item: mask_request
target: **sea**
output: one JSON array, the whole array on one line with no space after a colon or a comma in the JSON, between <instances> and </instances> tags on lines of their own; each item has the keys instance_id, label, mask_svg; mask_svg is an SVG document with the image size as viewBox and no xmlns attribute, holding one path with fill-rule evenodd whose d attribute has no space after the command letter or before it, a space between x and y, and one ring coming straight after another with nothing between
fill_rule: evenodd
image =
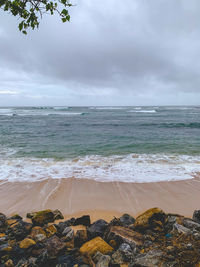
<instances>
[{"instance_id":1,"label":"sea","mask_svg":"<svg viewBox=\"0 0 200 267\"><path fill-rule=\"evenodd\" d=\"M57 106L53 107L0 107L0 181L28 181L33 182L41 180L70 178L91 179L104 182L116 181L123 182L137 182L135 183L179 180L190 179L200 172L200 106L152 106L108 107L82 107Z\"/></svg>"}]
</instances>

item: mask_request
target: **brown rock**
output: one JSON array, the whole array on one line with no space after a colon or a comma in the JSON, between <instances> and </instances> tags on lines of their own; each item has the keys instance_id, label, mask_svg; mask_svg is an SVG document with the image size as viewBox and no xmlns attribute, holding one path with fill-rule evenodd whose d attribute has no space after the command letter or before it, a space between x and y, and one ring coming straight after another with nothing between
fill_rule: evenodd
<instances>
[{"instance_id":1,"label":"brown rock","mask_svg":"<svg viewBox=\"0 0 200 267\"><path fill-rule=\"evenodd\" d=\"M40 226L36 226L34 227L33 227L30 234L31 238L34 238L32 239L37 240L38 239L37 236L40 235L44 235L42 236L46 237L46 233Z\"/></svg>"},{"instance_id":2,"label":"brown rock","mask_svg":"<svg viewBox=\"0 0 200 267\"><path fill-rule=\"evenodd\" d=\"M22 249L27 249L32 246L36 244L37 243L33 240L34 239L26 238L20 242L19 247Z\"/></svg>"},{"instance_id":3,"label":"brown rock","mask_svg":"<svg viewBox=\"0 0 200 267\"><path fill-rule=\"evenodd\" d=\"M56 233L57 231L56 227L53 225L49 225L49 226L45 228L46 234L47 232L47 237L50 237Z\"/></svg>"},{"instance_id":4,"label":"brown rock","mask_svg":"<svg viewBox=\"0 0 200 267\"><path fill-rule=\"evenodd\" d=\"M139 246L143 244L144 238L144 236L143 235L128 228L127 228L120 226L112 226L110 229L109 233L107 235L107 239L110 240L115 240L117 244L126 243L130 244L133 248L134 247L137 245Z\"/></svg>"},{"instance_id":5,"label":"brown rock","mask_svg":"<svg viewBox=\"0 0 200 267\"><path fill-rule=\"evenodd\" d=\"M87 242L81 246L80 251L83 254L87 254L85 255L91 256L95 255L98 251L102 253L102 254L106 254L113 251L113 248L108 244L100 237L97 237Z\"/></svg>"},{"instance_id":6,"label":"brown rock","mask_svg":"<svg viewBox=\"0 0 200 267\"><path fill-rule=\"evenodd\" d=\"M166 215L161 209L157 208L153 208L146 211L142 214L137 217L135 223L134 222L134 227L137 229L145 230L147 228L153 229L158 231L163 229L163 225L164 225L166 219Z\"/></svg>"},{"instance_id":7,"label":"brown rock","mask_svg":"<svg viewBox=\"0 0 200 267\"><path fill-rule=\"evenodd\" d=\"M7 221L7 225L9 225L9 226L14 224L18 222L16 219L8 219Z\"/></svg>"},{"instance_id":8,"label":"brown rock","mask_svg":"<svg viewBox=\"0 0 200 267\"><path fill-rule=\"evenodd\" d=\"M10 258L7 262L6 260L5 267L14 267L14 264L12 260Z\"/></svg>"}]
</instances>

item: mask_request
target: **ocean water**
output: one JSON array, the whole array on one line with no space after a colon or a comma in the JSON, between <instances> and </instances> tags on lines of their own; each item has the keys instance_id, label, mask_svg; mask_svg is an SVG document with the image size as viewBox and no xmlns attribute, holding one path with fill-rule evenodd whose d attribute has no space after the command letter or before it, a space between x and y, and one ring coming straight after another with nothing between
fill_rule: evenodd
<instances>
[{"instance_id":1,"label":"ocean water","mask_svg":"<svg viewBox=\"0 0 200 267\"><path fill-rule=\"evenodd\" d=\"M5 107L0 109L0 180L19 181L36 181L46 179L69 178L71 177L93 179L100 181L148 182L171 180L179 180L192 178L196 173L200 172L200 107L189 106L165 107L153 106L155 107Z\"/></svg>"}]
</instances>

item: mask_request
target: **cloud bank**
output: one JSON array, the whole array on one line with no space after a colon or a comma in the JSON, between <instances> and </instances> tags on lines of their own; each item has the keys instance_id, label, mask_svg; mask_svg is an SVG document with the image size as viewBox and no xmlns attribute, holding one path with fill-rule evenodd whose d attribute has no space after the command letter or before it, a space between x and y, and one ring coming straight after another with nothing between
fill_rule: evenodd
<instances>
[{"instance_id":1,"label":"cloud bank","mask_svg":"<svg viewBox=\"0 0 200 267\"><path fill-rule=\"evenodd\" d=\"M161 0L150 1L146 0L129 0L125 1L113 0L107 1L77 0L77 5L71 8L71 23L64 24L55 16L45 16L41 22L40 29L23 36L17 29L18 21L12 16L1 11L0 22L0 105L117 105L195 105L200 104L200 25L199 18L200 2L196 0L171 0L167 1Z\"/></svg>"}]
</instances>

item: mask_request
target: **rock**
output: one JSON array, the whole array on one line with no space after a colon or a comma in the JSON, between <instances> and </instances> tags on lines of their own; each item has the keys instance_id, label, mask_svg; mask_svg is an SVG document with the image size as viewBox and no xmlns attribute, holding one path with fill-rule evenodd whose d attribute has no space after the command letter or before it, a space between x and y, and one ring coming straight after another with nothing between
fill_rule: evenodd
<instances>
[{"instance_id":1,"label":"rock","mask_svg":"<svg viewBox=\"0 0 200 267\"><path fill-rule=\"evenodd\" d=\"M88 229L88 233L90 238L93 238L97 236L103 237L106 230L108 226L108 224L105 220L99 219L101 220L98 220L91 225Z\"/></svg>"},{"instance_id":2,"label":"rock","mask_svg":"<svg viewBox=\"0 0 200 267\"><path fill-rule=\"evenodd\" d=\"M0 245L0 255L4 254L6 252L11 252L12 251L12 247L7 243Z\"/></svg>"},{"instance_id":3,"label":"rock","mask_svg":"<svg viewBox=\"0 0 200 267\"><path fill-rule=\"evenodd\" d=\"M132 267L136 266L145 267L150 267L161 266L163 254L163 252L159 250L152 250L147 253L137 255L134 259L133 263L132 263L128 266Z\"/></svg>"},{"instance_id":4,"label":"rock","mask_svg":"<svg viewBox=\"0 0 200 267\"><path fill-rule=\"evenodd\" d=\"M34 239L26 238L19 243L19 247L22 249L28 249L30 247L35 245L37 243L33 240Z\"/></svg>"},{"instance_id":5,"label":"rock","mask_svg":"<svg viewBox=\"0 0 200 267\"><path fill-rule=\"evenodd\" d=\"M85 255L91 256L95 255L97 251L101 252L102 254L106 254L113 251L113 248L108 244L100 237L97 237L87 242L81 246L80 251L83 254L87 254Z\"/></svg>"},{"instance_id":6,"label":"rock","mask_svg":"<svg viewBox=\"0 0 200 267\"><path fill-rule=\"evenodd\" d=\"M5 228L7 224L6 223L6 216L2 213L0 213L0 231L3 231Z\"/></svg>"},{"instance_id":7,"label":"rock","mask_svg":"<svg viewBox=\"0 0 200 267\"><path fill-rule=\"evenodd\" d=\"M188 218L184 218L183 221L183 226L186 226L184 227L191 229L189 230L193 230L200 231L200 224Z\"/></svg>"},{"instance_id":8,"label":"rock","mask_svg":"<svg viewBox=\"0 0 200 267\"><path fill-rule=\"evenodd\" d=\"M18 220L14 219L9 219L6 221L8 226L10 226L18 222Z\"/></svg>"},{"instance_id":9,"label":"rock","mask_svg":"<svg viewBox=\"0 0 200 267\"><path fill-rule=\"evenodd\" d=\"M62 233L62 235L65 235L65 240L68 241L72 240L74 237L74 230L70 227L66 227Z\"/></svg>"},{"instance_id":10,"label":"rock","mask_svg":"<svg viewBox=\"0 0 200 267\"><path fill-rule=\"evenodd\" d=\"M58 257L58 265L57 263L56 267L70 267L79 266L83 266L84 263L81 257L76 255L63 255ZM85 266L89 267L88 265Z\"/></svg>"},{"instance_id":11,"label":"rock","mask_svg":"<svg viewBox=\"0 0 200 267\"><path fill-rule=\"evenodd\" d=\"M32 224L25 222L21 220L20 220L14 224L10 225L7 230L6 232L8 235L10 239L22 240L24 238L29 234L32 227Z\"/></svg>"},{"instance_id":12,"label":"rock","mask_svg":"<svg viewBox=\"0 0 200 267\"><path fill-rule=\"evenodd\" d=\"M54 215L53 211L49 210L45 210L41 211L33 213L28 213L26 217L31 219L33 224L43 226L45 224L49 223L54 222Z\"/></svg>"},{"instance_id":13,"label":"rock","mask_svg":"<svg viewBox=\"0 0 200 267\"><path fill-rule=\"evenodd\" d=\"M87 236L87 231L86 227L83 229L79 229L75 231L74 229L74 231L75 235L74 233L74 243L75 247L79 247L83 245L87 240L88 239Z\"/></svg>"},{"instance_id":14,"label":"rock","mask_svg":"<svg viewBox=\"0 0 200 267\"><path fill-rule=\"evenodd\" d=\"M12 260L10 259L6 261L5 266L6 267L14 267L14 264Z\"/></svg>"},{"instance_id":15,"label":"rock","mask_svg":"<svg viewBox=\"0 0 200 267\"><path fill-rule=\"evenodd\" d=\"M128 262L130 262L132 258L133 254L133 252L129 244L124 243L122 244L121 244L118 250L114 253L113 252L112 258L114 262L118 264L122 264Z\"/></svg>"},{"instance_id":16,"label":"rock","mask_svg":"<svg viewBox=\"0 0 200 267\"><path fill-rule=\"evenodd\" d=\"M49 256L52 258L58 255L59 252L63 250L66 246L66 244L62 241L55 235L46 240L45 245L46 248Z\"/></svg>"},{"instance_id":17,"label":"rock","mask_svg":"<svg viewBox=\"0 0 200 267\"><path fill-rule=\"evenodd\" d=\"M185 235L189 234L192 234L191 230L187 228L182 225L175 223L174 226L174 230L172 231L178 231L178 233L187 234Z\"/></svg>"},{"instance_id":18,"label":"rock","mask_svg":"<svg viewBox=\"0 0 200 267\"><path fill-rule=\"evenodd\" d=\"M23 219L19 214L15 214L13 215L8 219L12 219L21 220Z\"/></svg>"},{"instance_id":19,"label":"rock","mask_svg":"<svg viewBox=\"0 0 200 267\"><path fill-rule=\"evenodd\" d=\"M64 218L61 212L57 209L54 211L53 212L54 216L54 220L57 220L64 219Z\"/></svg>"},{"instance_id":20,"label":"rock","mask_svg":"<svg viewBox=\"0 0 200 267\"><path fill-rule=\"evenodd\" d=\"M137 217L135 221L134 226L135 228L142 231L148 228L152 230L161 231L163 230L164 225L166 221L167 216L166 215L161 209L157 208L153 208L146 211L142 214Z\"/></svg>"},{"instance_id":21,"label":"rock","mask_svg":"<svg viewBox=\"0 0 200 267\"><path fill-rule=\"evenodd\" d=\"M134 224L135 220L133 217L128 214L123 214L119 219L122 225L122 226L126 227L132 224Z\"/></svg>"},{"instance_id":22,"label":"rock","mask_svg":"<svg viewBox=\"0 0 200 267\"><path fill-rule=\"evenodd\" d=\"M90 221L90 216L89 215L85 215L79 218L75 219L74 225L79 225L90 226L91 222Z\"/></svg>"},{"instance_id":23,"label":"rock","mask_svg":"<svg viewBox=\"0 0 200 267\"><path fill-rule=\"evenodd\" d=\"M109 255L102 255L98 261L96 265L96 267L108 267L111 259Z\"/></svg>"},{"instance_id":24,"label":"rock","mask_svg":"<svg viewBox=\"0 0 200 267\"><path fill-rule=\"evenodd\" d=\"M72 219L62 222L58 222L60 223L56 226L57 228L59 233L62 233L66 227L68 227L74 225L75 219L76 218L70 218Z\"/></svg>"},{"instance_id":25,"label":"rock","mask_svg":"<svg viewBox=\"0 0 200 267\"><path fill-rule=\"evenodd\" d=\"M200 210L195 210L193 214L193 218L192 218L195 222L200 223Z\"/></svg>"},{"instance_id":26,"label":"rock","mask_svg":"<svg viewBox=\"0 0 200 267\"><path fill-rule=\"evenodd\" d=\"M129 244L132 248L133 250L136 246L140 246L142 245L144 241L144 237L143 235L128 228L127 228L120 226L112 226L109 231L106 238L110 241L111 240L115 240L118 245L125 243Z\"/></svg>"},{"instance_id":27,"label":"rock","mask_svg":"<svg viewBox=\"0 0 200 267\"><path fill-rule=\"evenodd\" d=\"M57 233L57 228L53 225L49 225L49 226L45 228L46 234L47 232L47 237L50 237L56 233Z\"/></svg>"},{"instance_id":28,"label":"rock","mask_svg":"<svg viewBox=\"0 0 200 267\"><path fill-rule=\"evenodd\" d=\"M36 241L41 241L45 239L46 237L46 233L41 227L37 226L33 227L30 234L31 238L35 240Z\"/></svg>"}]
</instances>

